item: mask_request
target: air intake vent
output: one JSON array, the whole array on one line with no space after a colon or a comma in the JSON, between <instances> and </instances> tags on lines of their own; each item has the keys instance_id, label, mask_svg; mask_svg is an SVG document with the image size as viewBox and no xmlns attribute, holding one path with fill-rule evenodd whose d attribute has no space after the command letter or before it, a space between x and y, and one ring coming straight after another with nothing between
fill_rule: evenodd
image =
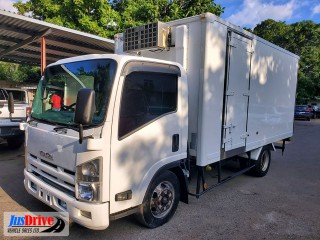
<instances>
[{"instance_id":1,"label":"air intake vent","mask_svg":"<svg viewBox=\"0 0 320 240\"><path fill-rule=\"evenodd\" d=\"M141 50L154 49L165 48L168 46L167 41L168 41L169 27L167 24L160 22L156 22L133 28L127 29L124 32L124 40L123 44L124 44L123 48L125 52L132 51Z\"/></svg>"}]
</instances>

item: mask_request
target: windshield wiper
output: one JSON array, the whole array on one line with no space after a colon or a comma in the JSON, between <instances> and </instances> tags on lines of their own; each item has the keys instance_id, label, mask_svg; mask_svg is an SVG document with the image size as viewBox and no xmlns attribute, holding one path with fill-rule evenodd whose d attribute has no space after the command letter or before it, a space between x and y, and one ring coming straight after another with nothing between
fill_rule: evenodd
<instances>
[{"instance_id":1,"label":"windshield wiper","mask_svg":"<svg viewBox=\"0 0 320 240\"><path fill-rule=\"evenodd\" d=\"M52 124L56 126L56 127L53 128L53 131L57 131L65 129L71 129L76 131L80 131L79 130L78 126L74 124L72 125L63 125L60 123L55 122L45 119L40 118L32 117L32 119L27 122L30 123L37 120L37 121ZM95 127L99 125L97 124L91 124L88 126L84 126L85 128L90 127Z\"/></svg>"},{"instance_id":2,"label":"windshield wiper","mask_svg":"<svg viewBox=\"0 0 320 240\"><path fill-rule=\"evenodd\" d=\"M59 126L52 129L55 131L63 129L68 129L68 127L66 126Z\"/></svg>"},{"instance_id":3,"label":"windshield wiper","mask_svg":"<svg viewBox=\"0 0 320 240\"><path fill-rule=\"evenodd\" d=\"M65 125L63 126L58 126L53 129L55 131L57 131L63 129L68 129L77 130L77 128L75 126L71 125Z\"/></svg>"},{"instance_id":4,"label":"windshield wiper","mask_svg":"<svg viewBox=\"0 0 320 240\"><path fill-rule=\"evenodd\" d=\"M41 124L41 122L45 123L49 123L51 125L55 125L56 127L55 126L53 130L57 130L61 129L70 128L67 125L63 126L59 125L59 123L45 119L41 118L31 117L34 118L29 121L28 122L28 123L32 122L36 120L40 122Z\"/></svg>"}]
</instances>

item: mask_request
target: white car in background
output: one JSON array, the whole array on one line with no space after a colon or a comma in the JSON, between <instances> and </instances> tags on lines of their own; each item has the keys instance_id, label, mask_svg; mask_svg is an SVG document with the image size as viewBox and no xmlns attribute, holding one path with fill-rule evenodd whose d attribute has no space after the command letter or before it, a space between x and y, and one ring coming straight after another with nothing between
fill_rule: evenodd
<instances>
[{"instance_id":1,"label":"white car in background","mask_svg":"<svg viewBox=\"0 0 320 240\"><path fill-rule=\"evenodd\" d=\"M19 125L21 121L26 121L27 117L31 110L31 108L29 104L29 100L28 95L26 90L11 88L0 88L0 138L7 140L8 147L13 149L18 148L23 144L24 140L24 132L19 129ZM12 93L14 101L14 112L12 115L12 121L10 120L10 116L8 108L8 103L9 93Z\"/></svg>"}]
</instances>

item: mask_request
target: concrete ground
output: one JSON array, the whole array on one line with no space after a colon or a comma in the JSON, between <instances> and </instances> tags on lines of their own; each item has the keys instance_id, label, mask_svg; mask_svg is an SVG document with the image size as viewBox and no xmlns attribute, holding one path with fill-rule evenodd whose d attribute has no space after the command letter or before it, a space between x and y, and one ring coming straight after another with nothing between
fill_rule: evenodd
<instances>
[{"instance_id":1,"label":"concrete ground","mask_svg":"<svg viewBox=\"0 0 320 240\"><path fill-rule=\"evenodd\" d=\"M71 223L69 239L153 239L282 239L320 239L320 119L309 122L296 121L294 138L292 142L286 145L286 150L283 157L280 150L272 154L271 166L268 175L262 178L256 178L245 175L240 176L218 187L204 195L199 199L190 196L189 204L180 203L176 213L170 222L156 229L148 229L141 226L131 217L124 218L112 222L108 229L101 231L95 231L87 229L75 223ZM49 207L27 194L23 186L23 170L24 166L23 147L17 151L8 150L3 141L0 145L0 239L3 239L3 212L10 211L50 211Z\"/></svg>"}]
</instances>

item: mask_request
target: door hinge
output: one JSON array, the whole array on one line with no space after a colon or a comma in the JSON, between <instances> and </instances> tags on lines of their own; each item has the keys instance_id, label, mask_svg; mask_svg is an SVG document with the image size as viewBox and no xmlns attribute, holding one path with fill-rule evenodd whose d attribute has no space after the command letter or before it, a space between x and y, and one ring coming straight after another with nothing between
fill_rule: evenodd
<instances>
[{"instance_id":1,"label":"door hinge","mask_svg":"<svg viewBox=\"0 0 320 240\"><path fill-rule=\"evenodd\" d=\"M224 125L223 128L225 129L229 129L229 134L231 134L232 130L233 129L237 126L231 123L227 125Z\"/></svg>"},{"instance_id":2,"label":"door hinge","mask_svg":"<svg viewBox=\"0 0 320 240\"><path fill-rule=\"evenodd\" d=\"M235 92L233 91L227 91L226 94L226 96L234 96Z\"/></svg>"}]
</instances>

